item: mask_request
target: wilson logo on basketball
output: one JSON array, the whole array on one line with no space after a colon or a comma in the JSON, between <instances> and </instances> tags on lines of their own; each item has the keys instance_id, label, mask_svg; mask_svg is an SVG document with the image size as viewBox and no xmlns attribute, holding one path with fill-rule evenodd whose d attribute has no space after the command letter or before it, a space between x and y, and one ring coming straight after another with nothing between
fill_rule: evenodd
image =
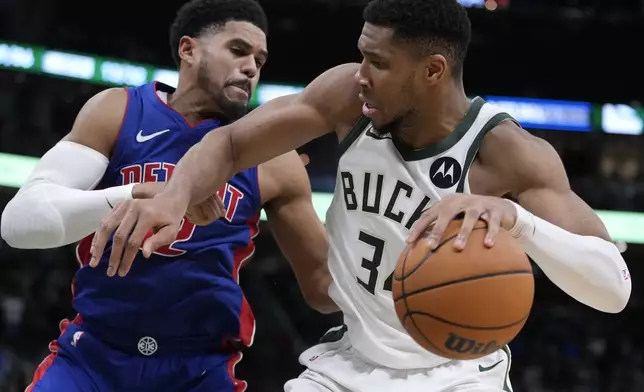
<instances>
[{"instance_id":1,"label":"wilson logo on basketball","mask_svg":"<svg viewBox=\"0 0 644 392\"><path fill-rule=\"evenodd\" d=\"M494 340L487 342L478 342L475 340L462 337L452 333L448 333L448 336L444 344L444 345L447 350L456 352L460 354L473 354L477 355L482 354L489 354L498 350L502 347Z\"/></svg>"}]
</instances>

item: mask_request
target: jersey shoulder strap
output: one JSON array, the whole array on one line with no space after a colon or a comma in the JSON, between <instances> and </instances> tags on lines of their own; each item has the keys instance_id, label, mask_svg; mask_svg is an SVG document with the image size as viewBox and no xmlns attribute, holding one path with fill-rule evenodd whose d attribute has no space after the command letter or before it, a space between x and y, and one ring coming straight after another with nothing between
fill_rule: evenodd
<instances>
[{"instance_id":1,"label":"jersey shoulder strap","mask_svg":"<svg viewBox=\"0 0 644 392\"><path fill-rule=\"evenodd\" d=\"M499 125L501 122L509 120L514 122L520 126L520 124L509 114L500 110L500 109L493 105L485 102L478 119L485 121L480 128L473 133L473 137L468 148L464 164L464 173L468 172L475 159L483 140L487 133ZM462 175L457 186L456 192L460 193L464 192L467 175Z\"/></svg>"},{"instance_id":2,"label":"jersey shoulder strap","mask_svg":"<svg viewBox=\"0 0 644 392\"><path fill-rule=\"evenodd\" d=\"M345 137L340 141L339 146L339 152L338 156L341 157L349 148L359 137L368 127L371 121L368 117L362 115L354 125Z\"/></svg>"}]
</instances>

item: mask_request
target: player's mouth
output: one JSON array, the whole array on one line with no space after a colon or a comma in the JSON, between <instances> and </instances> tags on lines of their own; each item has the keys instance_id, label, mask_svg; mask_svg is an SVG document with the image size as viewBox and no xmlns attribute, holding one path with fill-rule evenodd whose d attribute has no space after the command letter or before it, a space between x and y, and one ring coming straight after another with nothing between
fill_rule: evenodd
<instances>
[{"instance_id":1,"label":"player's mouth","mask_svg":"<svg viewBox=\"0 0 644 392\"><path fill-rule=\"evenodd\" d=\"M248 91L241 87L233 85L232 85L228 87L231 87L234 92L235 90L235 95L237 95L244 99L248 100L249 99L249 95Z\"/></svg>"},{"instance_id":2,"label":"player's mouth","mask_svg":"<svg viewBox=\"0 0 644 392\"><path fill-rule=\"evenodd\" d=\"M249 98L250 100L250 83L239 82L237 83L231 83L227 86L231 88L231 92L232 91L236 92L234 94L239 96L239 98L248 100Z\"/></svg>"},{"instance_id":3,"label":"player's mouth","mask_svg":"<svg viewBox=\"0 0 644 392\"><path fill-rule=\"evenodd\" d=\"M364 116L370 117L374 115L378 110L375 106L368 102L362 93L361 94L360 92L359 97L363 102L362 112Z\"/></svg>"},{"instance_id":4,"label":"player's mouth","mask_svg":"<svg viewBox=\"0 0 644 392\"><path fill-rule=\"evenodd\" d=\"M367 103L364 103L362 109L362 113L367 117L372 117L376 112L377 114L378 109L374 107Z\"/></svg>"}]
</instances>

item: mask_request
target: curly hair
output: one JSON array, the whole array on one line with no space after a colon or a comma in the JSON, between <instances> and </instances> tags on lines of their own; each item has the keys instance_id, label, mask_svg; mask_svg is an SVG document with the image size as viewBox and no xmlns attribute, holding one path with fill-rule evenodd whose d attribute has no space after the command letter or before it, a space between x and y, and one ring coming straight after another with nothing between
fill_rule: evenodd
<instances>
[{"instance_id":1,"label":"curly hair","mask_svg":"<svg viewBox=\"0 0 644 392\"><path fill-rule=\"evenodd\" d=\"M178 11L173 23L170 28L170 44L173 58L177 66L181 65L178 53L179 42L182 36L198 37L206 32L222 28L227 22L234 21L241 21L248 22L256 26L267 34L268 24L264 10L256 0L192 0L183 5Z\"/></svg>"},{"instance_id":2,"label":"curly hair","mask_svg":"<svg viewBox=\"0 0 644 392\"><path fill-rule=\"evenodd\" d=\"M433 54L441 54L449 60L452 73L456 76L462 75L463 65L471 37L471 25L466 10L455 0L374 0L368 4L363 13L364 20L371 24L393 29L395 38L416 44L420 55Z\"/></svg>"}]
</instances>

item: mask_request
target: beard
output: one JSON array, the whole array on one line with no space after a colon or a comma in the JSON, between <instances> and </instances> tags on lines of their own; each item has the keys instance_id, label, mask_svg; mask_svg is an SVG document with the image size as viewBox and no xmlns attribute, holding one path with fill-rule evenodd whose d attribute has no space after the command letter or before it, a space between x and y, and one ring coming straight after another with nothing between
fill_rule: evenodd
<instances>
[{"instance_id":1,"label":"beard","mask_svg":"<svg viewBox=\"0 0 644 392\"><path fill-rule=\"evenodd\" d=\"M202 87L210 95L223 116L230 122L236 121L248 113L248 101L231 100L225 96L224 89L227 85L220 87L213 81L209 75L209 67L207 62L204 57L200 63L197 72L197 79L198 85Z\"/></svg>"},{"instance_id":2,"label":"beard","mask_svg":"<svg viewBox=\"0 0 644 392\"><path fill-rule=\"evenodd\" d=\"M219 90L215 96L215 101L221 110L223 114L229 122L233 122L239 119L248 113L248 102L236 101L228 99L224 94L223 90Z\"/></svg>"}]
</instances>

